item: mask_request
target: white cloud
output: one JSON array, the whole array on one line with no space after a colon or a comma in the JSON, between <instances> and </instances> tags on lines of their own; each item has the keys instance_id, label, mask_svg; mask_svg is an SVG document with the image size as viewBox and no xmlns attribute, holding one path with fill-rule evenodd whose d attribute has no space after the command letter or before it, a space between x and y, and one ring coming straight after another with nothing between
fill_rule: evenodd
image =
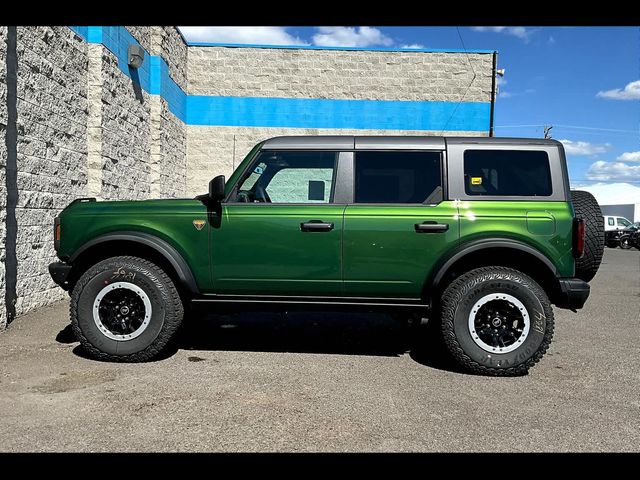
<instances>
[{"instance_id":1,"label":"white cloud","mask_svg":"<svg viewBox=\"0 0 640 480\"><path fill-rule=\"evenodd\" d=\"M640 162L640 151L636 151L634 152L624 152L622 155L618 156L616 160L620 161L621 162Z\"/></svg>"},{"instance_id":2,"label":"white cloud","mask_svg":"<svg viewBox=\"0 0 640 480\"><path fill-rule=\"evenodd\" d=\"M607 181L640 181L640 165L635 166L620 162L615 162L595 161L589 168L586 173L586 177L590 180Z\"/></svg>"},{"instance_id":3,"label":"white cloud","mask_svg":"<svg viewBox=\"0 0 640 480\"><path fill-rule=\"evenodd\" d=\"M187 40L191 42L226 43L251 44L286 45L309 45L299 38L288 33L286 27L178 27Z\"/></svg>"},{"instance_id":4,"label":"white cloud","mask_svg":"<svg viewBox=\"0 0 640 480\"><path fill-rule=\"evenodd\" d=\"M472 27L472 30L480 32L486 32L503 33L514 36L523 40L528 41L529 37L533 31L524 27L516 27L496 26L493 27Z\"/></svg>"},{"instance_id":5,"label":"white cloud","mask_svg":"<svg viewBox=\"0 0 640 480\"><path fill-rule=\"evenodd\" d=\"M507 84L508 82L507 80L502 77L497 77L497 78L496 82L498 86L502 86Z\"/></svg>"},{"instance_id":6,"label":"white cloud","mask_svg":"<svg viewBox=\"0 0 640 480\"><path fill-rule=\"evenodd\" d=\"M594 155L604 153L608 151L611 146L609 143L603 144L593 144L588 142L582 141L573 141L565 139L561 139L560 141L564 146L565 152L569 155Z\"/></svg>"},{"instance_id":7,"label":"white cloud","mask_svg":"<svg viewBox=\"0 0 640 480\"><path fill-rule=\"evenodd\" d=\"M317 27L318 31L313 37L313 41L314 45L323 46L350 47L387 46L392 46L394 43L393 39L385 35L378 29L370 27L335 27Z\"/></svg>"},{"instance_id":8,"label":"white cloud","mask_svg":"<svg viewBox=\"0 0 640 480\"><path fill-rule=\"evenodd\" d=\"M402 45L401 48L406 49L424 49L425 47L424 45L420 44L404 44L406 45Z\"/></svg>"},{"instance_id":9,"label":"white cloud","mask_svg":"<svg viewBox=\"0 0 640 480\"><path fill-rule=\"evenodd\" d=\"M547 43L551 45L551 44L555 44L556 42L555 38L553 36L549 36Z\"/></svg>"},{"instance_id":10,"label":"white cloud","mask_svg":"<svg viewBox=\"0 0 640 480\"><path fill-rule=\"evenodd\" d=\"M597 97L612 99L617 100L640 100L640 80L639 80L628 83L623 89L619 88L605 91L601 91L597 93Z\"/></svg>"},{"instance_id":11,"label":"white cloud","mask_svg":"<svg viewBox=\"0 0 640 480\"><path fill-rule=\"evenodd\" d=\"M513 96L514 94L510 92L506 91L500 91L498 95L498 97L503 98L509 98Z\"/></svg>"}]
</instances>

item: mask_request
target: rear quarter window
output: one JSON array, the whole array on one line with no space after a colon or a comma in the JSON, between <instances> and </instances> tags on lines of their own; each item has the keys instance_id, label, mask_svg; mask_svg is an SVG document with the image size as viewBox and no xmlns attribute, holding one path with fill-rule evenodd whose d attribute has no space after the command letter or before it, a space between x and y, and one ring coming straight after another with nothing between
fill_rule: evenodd
<instances>
[{"instance_id":1,"label":"rear quarter window","mask_svg":"<svg viewBox=\"0 0 640 480\"><path fill-rule=\"evenodd\" d=\"M474 196L521 196L525 197L552 196L552 187L549 158L545 151L487 150L482 150L465 150L464 155L464 178L466 194Z\"/></svg>"}]
</instances>

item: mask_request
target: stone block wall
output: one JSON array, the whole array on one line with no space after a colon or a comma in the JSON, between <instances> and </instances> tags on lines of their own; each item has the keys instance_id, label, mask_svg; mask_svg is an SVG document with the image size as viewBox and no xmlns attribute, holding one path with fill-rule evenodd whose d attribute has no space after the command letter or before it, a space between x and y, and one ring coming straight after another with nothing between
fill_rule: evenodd
<instances>
[{"instance_id":1,"label":"stone block wall","mask_svg":"<svg viewBox=\"0 0 640 480\"><path fill-rule=\"evenodd\" d=\"M5 26L0 26L0 331L7 326L7 314L4 303L5 291L5 253L6 231L6 178L7 150L5 142L5 134L8 120L7 115L7 74L6 65L7 33L8 28Z\"/></svg>"},{"instance_id":2,"label":"stone block wall","mask_svg":"<svg viewBox=\"0 0 640 480\"><path fill-rule=\"evenodd\" d=\"M100 103L96 108L101 108L101 120L102 176L100 198L107 199L142 199L149 198L152 184L151 149L150 95L134 84L133 80L122 73L118 65L118 58L106 48L102 47L101 70L102 75Z\"/></svg>"},{"instance_id":3,"label":"stone block wall","mask_svg":"<svg viewBox=\"0 0 640 480\"><path fill-rule=\"evenodd\" d=\"M466 102L488 102L491 94L492 80L492 55L438 52L320 50L276 48L236 48L207 46L203 47L190 47L188 67L189 93L199 95L350 99L425 101L459 101L463 95Z\"/></svg>"},{"instance_id":4,"label":"stone block wall","mask_svg":"<svg viewBox=\"0 0 640 480\"><path fill-rule=\"evenodd\" d=\"M159 192L161 197L166 198L178 198L187 196L186 191L187 165L186 159L187 151L187 129L183 122L180 120L169 110L167 102L163 99L159 99L161 104L159 134L160 132L160 145L162 158L159 176L160 187Z\"/></svg>"},{"instance_id":5,"label":"stone block wall","mask_svg":"<svg viewBox=\"0 0 640 480\"><path fill-rule=\"evenodd\" d=\"M55 286L48 273L47 265L55 259L52 238L54 217L73 199L83 195L86 183L87 129L87 69L88 65L86 44L67 27L17 27L17 169L18 202L15 212L18 227L16 242L17 273L15 314L18 316L30 310L64 297L64 292Z\"/></svg>"},{"instance_id":6,"label":"stone block wall","mask_svg":"<svg viewBox=\"0 0 640 480\"><path fill-rule=\"evenodd\" d=\"M153 197L182 197L185 193L186 131L183 121L176 117L159 95L152 95L133 80L115 54L103 45L87 42L87 38L68 27L44 27L16 27L15 36L17 67L17 138L11 147L16 152L17 174L17 202L14 211L17 227L13 248L7 236L7 121L7 40L10 29L0 26L0 331L15 317L63 298L67 294L50 279L47 266L56 259L53 247L53 219L72 199L94 195L101 199L143 199ZM164 45L172 49L162 55L178 65L169 68L176 76L175 82L185 82L186 44L182 50L171 43L181 36L171 27L129 27L128 32L152 55L160 54ZM13 253L16 260L15 287L9 309L5 299L7 288L6 273L7 253Z\"/></svg>"},{"instance_id":7,"label":"stone block wall","mask_svg":"<svg viewBox=\"0 0 640 480\"><path fill-rule=\"evenodd\" d=\"M187 91L187 82L188 48L182 36L175 27L165 27L152 27L156 29L156 34L159 39L159 44L156 48L156 54L161 56L168 63L170 75L173 79L183 90Z\"/></svg>"}]
</instances>

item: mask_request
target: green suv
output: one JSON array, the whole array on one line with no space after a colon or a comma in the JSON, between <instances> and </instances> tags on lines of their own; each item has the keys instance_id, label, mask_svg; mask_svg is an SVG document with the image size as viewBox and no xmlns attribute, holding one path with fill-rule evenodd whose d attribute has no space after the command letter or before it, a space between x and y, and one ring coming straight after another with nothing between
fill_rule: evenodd
<instances>
[{"instance_id":1,"label":"green suv","mask_svg":"<svg viewBox=\"0 0 640 480\"><path fill-rule=\"evenodd\" d=\"M301 136L272 138L256 145L230 177L218 176L211 180L208 193L195 198L135 201L97 201L93 198L76 199L55 219L55 248L60 261L48 267L55 282L71 294L70 311L73 328L84 350L94 358L121 361L146 361L158 355L174 340L186 309L197 306L208 308L302 304L306 307L382 308L425 319L459 365L470 371L490 375L521 375L542 358L551 341L554 325L553 306L575 310L583 307L602 256L604 236L601 212L590 193L570 191L563 146L554 140L492 138L430 137Z\"/></svg>"}]
</instances>

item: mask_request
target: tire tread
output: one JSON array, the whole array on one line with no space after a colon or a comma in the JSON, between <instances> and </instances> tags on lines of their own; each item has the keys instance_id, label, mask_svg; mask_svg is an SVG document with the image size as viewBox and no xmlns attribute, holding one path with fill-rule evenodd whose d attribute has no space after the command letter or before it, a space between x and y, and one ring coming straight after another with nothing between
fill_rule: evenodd
<instances>
[{"instance_id":1,"label":"tire tread","mask_svg":"<svg viewBox=\"0 0 640 480\"><path fill-rule=\"evenodd\" d=\"M72 328L83 349L90 357L100 361L121 362L145 362L153 360L166 350L174 341L181 326L184 313L184 308L179 294L172 280L162 269L152 262L142 258L131 256L119 256L106 259L92 266L80 277L73 290L70 303L70 315ZM123 355L115 355L104 352L92 345L79 327L77 313L80 296L84 288L90 280L103 271L102 264L116 262L123 265L133 263L143 270L148 277L157 284L162 283L169 297L164 299L173 310L174 315L166 315L163 327L154 341L148 346L139 352ZM160 288L163 298L165 292Z\"/></svg>"},{"instance_id":2,"label":"tire tread","mask_svg":"<svg viewBox=\"0 0 640 480\"><path fill-rule=\"evenodd\" d=\"M539 362L548 349L553 336L554 328L554 319L552 307L545 292L535 281L525 274L512 268L497 266L491 266L474 269L460 276L447 287L443 294L441 303L442 333L447 349L457 363L468 371L485 376L516 376L525 375L529 369ZM507 368L498 368L484 366L470 358L463 350L455 335L454 324L456 309L472 289L479 284L489 280L498 280L496 279L514 281L532 291L542 304L546 318L546 328L543 342L533 356L521 364Z\"/></svg>"},{"instance_id":3,"label":"tire tread","mask_svg":"<svg viewBox=\"0 0 640 480\"><path fill-rule=\"evenodd\" d=\"M603 219L602 212L595 198L591 193L584 191L576 190L572 190L571 195L572 201L576 215L584 220L585 224L584 253L581 258L576 259L575 264L576 277L588 282L594 278L600 266L604 252L605 238Z\"/></svg>"}]
</instances>

